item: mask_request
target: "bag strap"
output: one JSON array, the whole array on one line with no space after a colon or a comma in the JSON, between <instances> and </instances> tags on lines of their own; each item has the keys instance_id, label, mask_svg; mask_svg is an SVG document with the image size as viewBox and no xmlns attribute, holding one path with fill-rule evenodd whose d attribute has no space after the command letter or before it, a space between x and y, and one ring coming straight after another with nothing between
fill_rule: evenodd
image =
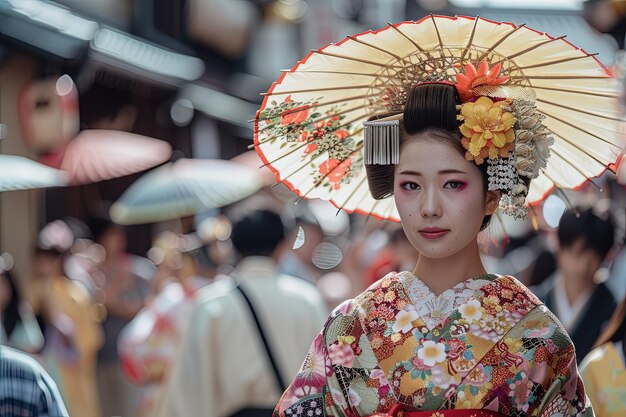
<instances>
[{"instance_id":1,"label":"bag strap","mask_svg":"<svg viewBox=\"0 0 626 417\"><path fill-rule=\"evenodd\" d=\"M273 355L258 316L249 298L245 292L240 284L239 284L234 287L240 292L248 306L257 328L265 349L269 360L273 370L275 378L281 393L285 391L286 389L285 385L282 378L276 361Z\"/></svg>"}]
</instances>

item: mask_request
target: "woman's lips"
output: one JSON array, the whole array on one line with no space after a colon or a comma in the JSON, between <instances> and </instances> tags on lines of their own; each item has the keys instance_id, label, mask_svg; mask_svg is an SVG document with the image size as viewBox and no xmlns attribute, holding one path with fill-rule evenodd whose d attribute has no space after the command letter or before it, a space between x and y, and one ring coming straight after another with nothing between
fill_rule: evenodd
<instances>
[{"instance_id":1,"label":"woman's lips","mask_svg":"<svg viewBox=\"0 0 626 417\"><path fill-rule=\"evenodd\" d=\"M429 239L437 239L442 237L450 231L446 229L437 228L429 227L428 228L424 228L419 230L419 232L424 238Z\"/></svg>"}]
</instances>

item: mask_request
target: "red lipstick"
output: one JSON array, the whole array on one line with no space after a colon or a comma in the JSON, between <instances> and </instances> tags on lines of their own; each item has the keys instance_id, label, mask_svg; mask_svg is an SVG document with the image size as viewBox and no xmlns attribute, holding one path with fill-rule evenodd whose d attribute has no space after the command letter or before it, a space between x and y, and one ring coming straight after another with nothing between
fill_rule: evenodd
<instances>
[{"instance_id":1,"label":"red lipstick","mask_svg":"<svg viewBox=\"0 0 626 417\"><path fill-rule=\"evenodd\" d=\"M424 238L429 239L437 239L442 237L450 231L448 230L435 227L427 227L419 230L419 232Z\"/></svg>"}]
</instances>

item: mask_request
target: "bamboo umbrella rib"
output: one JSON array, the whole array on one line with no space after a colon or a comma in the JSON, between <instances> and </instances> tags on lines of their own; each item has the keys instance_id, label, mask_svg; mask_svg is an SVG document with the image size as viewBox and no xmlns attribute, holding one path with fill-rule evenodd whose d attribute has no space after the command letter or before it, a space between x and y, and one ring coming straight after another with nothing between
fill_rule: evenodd
<instances>
[{"instance_id":1,"label":"bamboo umbrella rib","mask_svg":"<svg viewBox=\"0 0 626 417\"><path fill-rule=\"evenodd\" d=\"M615 99L620 97L617 94L603 93L585 90L583 91L577 91L560 88L531 85L532 88L537 89L562 92L575 94L588 95L594 96Z\"/></svg>"},{"instance_id":2,"label":"bamboo umbrella rib","mask_svg":"<svg viewBox=\"0 0 626 417\"><path fill-rule=\"evenodd\" d=\"M526 26L524 25L526 24L522 24L514 28L505 34L497 41L485 51L482 54L477 60L477 62L479 62L492 51L503 42L510 36L516 32L518 30Z\"/></svg>"},{"instance_id":3,"label":"bamboo umbrella rib","mask_svg":"<svg viewBox=\"0 0 626 417\"><path fill-rule=\"evenodd\" d=\"M399 56L381 48L359 39L357 37L351 36L347 36L347 38L352 40L353 41L373 49L387 54L392 57L399 61L404 61L405 58L403 58Z\"/></svg>"},{"instance_id":4,"label":"bamboo umbrella rib","mask_svg":"<svg viewBox=\"0 0 626 417\"><path fill-rule=\"evenodd\" d=\"M395 68L402 68L392 65L388 65L381 63L373 61L344 55L328 52L321 50L312 50L313 53L332 57L340 59L344 59L352 61L357 62L363 63L380 67Z\"/></svg>"},{"instance_id":5,"label":"bamboo umbrella rib","mask_svg":"<svg viewBox=\"0 0 626 417\"><path fill-rule=\"evenodd\" d=\"M341 75L353 75L360 76L375 77L379 77L381 74L373 73L361 73L350 71L341 71L319 70L300 70L296 71L288 70L281 70L281 72L289 74L290 73L299 73L297 74L306 73L324 74Z\"/></svg>"},{"instance_id":6,"label":"bamboo umbrella rib","mask_svg":"<svg viewBox=\"0 0 626 417\"><path fill-rule=\"evenodd\" d=\"M624 121L624 118L613 117L606 115L599 114L584 110L564 105L565 104L559 104L546 100L537 98L536 101L551 105L562 108L572 111L592 116L599 117L605 119L619 122Z\"/></svg>"},{"instance_id":7,"label":"bamboo umbrella rib","mask_svg":"<svg viewBox=\"0 0 626 417\"><path fill-rule=\"evenodd\" d=\"M385 210L382 214L382 217L389 219L392 213L394 208L395 208L395 204L391 204L387 201L389 200L384 199L383 202L387 203L386 206Z\"/></svg>"},{"instance_id":8,"label":"bamboo umbrella rib","mask_svg":"<svg viewBox=\"0 0 626 417\"><path fill-rule=\"evenodd\" d=\"M533 75L529 76L510 76L509 79L534 79L541 80L546 79L544 80L575 79L599 79L612 80L612 78L608 76L596 76L566 75L558 75L548 76Z\"/></svg>"},{"instance_id":9,"label":"bamboo umbrella rib","mask_svg":"<svg viewBox=\"0 0 626 417\"><path fill-rule=\"evenodd\" d=\"M250 145L254 148L259 147L259 146L271 141L276 137L272 136L268 136L268 137L260 141L259 139L257 143ZM358 117L353 119L353 120L349 122L345 122L338 127L338 129L346 126L357 121L361 120L361 117ZM351 109L338 113L336 114L339 115L352 111L355 111L365 107L365 106L358 107L358 106ZM315 120L311 123L315 123L324 119L322 116L321 118ZM364 117L368 117L374 113L367 113Z\"/></svg>"},{"instance_id":10,"label":"bamboo umbrella rib","mask_svg":"<svg viewBox=\"0 0 626 417\"><path fill-rule=\"evenodd\" d=\"M561 59L547 62L540 63L528 66L522 67L518 67L519 70L525 70L540 67L544 67L548 66L572 61L581 59L588 58L598 55L598 53L595 53L591 54L587 54L579 56L566 58Z\"/></svg>"},{"instance_id":11,"label":"bamboo umbrella rib","mask_svg":"<svg viewBox=\"0 0 626 417\"><path fill-rule=\"evenodd\" d=\"M383 200L374 200L374 203L367 214L367 216L371 216L374 212L377 207Z\"/></svg>"},{"instance_id":12,"label":"bamboo umbrella rib","mask_svg":"<svg viewBox=\"0 0 626 417\"><path fill-rule=\"evenodd\" d=\"M424 49L417 43L397 27L394 25L388 22L389 27L393 29L402 36L415 46L418 50L426 55L431 59L435 59L432 56L428 51ZM429 65L430 67L434 69L434 68L430 63Z\"/></svg>"},{"instance_id":13,"label":"bamboo umbrella rib","mask_svg":"<svg viewBox=\"0 0 626 417\"><path fill-rule=\"evenodd\" d=\"M582 170L572 163L564 156L554 147L553 146L550 150L550 151L560 158L564 163L568 165L581 175L582 177L587 178L589 176L582 172Z\"/></svg>"},{"instance_id":14,"label":"bamboo umbrella rib","mask_svg":"<svg viewBox=\"0 0 626 417\"><path fill-rule=\"evenodd\" d=\"M444 51L444 48L440 33L434 16L431 12L430 16L434 26L437 36L441 51Z\"/></svg>"},{"instance_id":15,"label":"bamboo umbrella rib","mask_svg":"<svg viewBox=\"0 0 626 417\"><path fill-rule=\"evenodd\" d=\"M299 145L294 147L277 158L272 161L269 161L261 166L262 168L267 166L272 165L277 162L299 150L303 148L310 143L315 142L320 140L318 137L309 142L303 142ZM361 116L349 121L338 127L341 128L347 126L353 123L358 120L362 120ZM360 133L364 129L360 128L353 133L349 136L355 136ZM328 149L334 149L342 141L337 141L334 145ZM368 117L370 115L365 115Z\"/></svg>"},{"instance_id":16,"label":"bamboo umbrella rib","mask_svg":"<svg viewBox=\"0 0 626 417\"><path fill-rule=\"evenodd\" d=\"M288 175L280 180L282 182L287 180L292 177L299 172L308 167L310 163L318 158L322 155L324 155L324 152L320 152L312 158L308 160L307 160L305 164L299 167ZM335 149L340 142L338 141L329 148L328 149L328 150ZM361 129L354 133L355 134L362 133L360 132L364 129ZM301 145L298 149L302 149ZM361 149L359 148L357 147L357 149ZM264 164L262 167L265 166Z\"/></svg>"},{"instance_id":17,"label":"bamboo umbrella rib","mask_svg":"<svg viewBox=\"0 0 626 417\"><path fill-rule=\"evenodd\" d=\"M321 152L316 154L312 157L313 158L307 159L305 164L300 166L286 176L281 178L280 182L284 182L286 181L301 171L306 168L314 161L318 159L323 155L325 155L325 152ZM328 150L336 148L334 147L336 147L338 143L336 143ZM314 188L318 186L320 184L318 183L314 184ZM324 179L325 177L321 178ZM277 185L279 184L274 184Z\"/></svg>"},{"instance_id":18,"label":"bamboo umbrella rib","mask_svg":"<svg viewBox=\"0 0 626 417\"><path fill-rule=\"evenodd\" d=\"M556 188L560 187L559 183L556 182L545 170L540 174L546 177Z\"/></svg>"},{"instance_id":19,"label":"bamboo umbrella rib","mask_svg":"<svg viewBox=\"0 0 626 417\"><path fill-rule=\"evenodd\" d=\"M568 208L574 209L577 215L579 214L579 213L575 206L574 206L569 198L563 189L555 185L555 191L561 195L565 201Z\"/></svg>"},{"instance_id":20,"label":"bamboo umbrella rib","mask_svg":"<svg viewBox=\"0 0 626 417\"><path fill-rule=\"evenodd\" d=\"M355 206L356 207L360 207L364 200L365 201L370 194L368 189L368 191L366 193L362 193L364 194L359 198L359 200ZM367 179L367 177L364 178Z\"/></svg>"},{"instance_id":21,"label":"bamboo umbrella rib","mask_svg":"<svg viewBox=\"0 0 626 417\"><path fill-rule=\"evenodd\" d=\"M273 187L280 185L280 184L285 182L305 168L306 168L314 161L318 159L323 155L325 155L325 153L324 152L320 152L315 155L311 158L307 160L305 164L297 168L292 172L286 176L285 177L281 177L280 182L277 183L272 186ZM334 144L330 149L333 149L338 144ZM314 188L318 186L317 182L314 186ZM266 165L261 166L265 168Z\"/></svg>"},{"instance_id":22,"label":"bamboo umbrella rib","mask_svg":"<svg viewBox=\"0 0 626 417\"><path fill-rule=\"evenodd\" d=\"M547 112L542 109L541 113L573 128L591 136L595 138L608 145L619 148L619 146L601 137L582 128L553 115ZM573 145L575 144L571 142L564 137L559 135L551 130L554 134L560 137ZM580 149L578 145L574 145L577 147L583 152L589 154L582 149Z\"/></svg>"},{"instance_id":23,"label":"bamboo umbrella rib","mask_svg":"<svg viewBox=\"0 0 626 417\"><path fill-rule=\"evenodd\" d=\"M326 102L317 102L307 105L309 109L314 108L335 104L343 102L347 102L355 100L367 98L368 96L367 94L363 94L363 95L341 98ZM303 110L296 107L285 112L281 113L281 116L296 113ZM273 124L269 124L261 128L257 131L261 132L267 129L268 127L273 126ZM248 120L248 123L252 123L260 120L258 117L254 119ZM253 145L248 148L254 147Z\"/></svg>"},{"instance_id":24,"label":"bamboo umbrella rib","mask_svg":"<svg viewBox=\"0 0 626 417\"><path fill-rule=\"evenodd\" d=\"M511 60L527 53L531 52L536 49L552 42L566 38L566 35L561 36L556 38L550 39L534 45L516 53L512 55L505 57L505 58L495 62L491 65L495 65L504 61L505 60Z\"/></svg>"},{"instance_id":25,"label":"bamboo umbrella rib","mask_svg":"<svg viewBox=\"0 0 626 417\"><path fill-rule=\"evenodd\" d=\"M572 167L583 177L583 182L582 180L581 184L587 181L591 182L596 188L600 187L591 179L585 174L583 173L569 162L566 158L557 152L555 152L555 155L559 157L561 161L560 164L566 164ZM554 167L554 160L551 161L553 162L547 162L550 166ZM542 174L547 176L547 175L544 171ZM571 188L568 185L567 188ZM552 168L555 169L556 171L556 168ZM552 180L551 178L548 179ZM561 185L558 186L561 187Z\"/></svg>"},{"instance_id":26,"label":"bamboo umbrella rib","mask_svg":"<svg viewBox=\"0 0 626 417\"><path fill-rule=\"evenodd\" d=\"M307 197L309 193L322 184L325 179L337 169L338 169L345 160L349 159L356 154L362 149L363 144L361 143L362 144L358 145L354 152L353 152L348 156L345 159L341 160L339 164L328 172L328 173L323 176L310 187L305 193L301 195L299 200L300 200Z\"/></svg>"},{"instance_id":27,"label":"bamboo umbrella rib","mask_svg":"<svg viewBox=\"0 0 626 417\"><path fill-rule=\"evenodd\" d=\"M368 118L374 113L365 113L367 114L352 119L352 120L343 123L336 128L341 129L352 124L360 120L364 120L364 118ZM270 140L274 137L270 137L264 141L254 145L254 147L259 147ZM348 136L354 136L362 131L362 127L357 130ZM281 159L279 158L275 160L267 163L263 166L269 165ZM309 142L301 144L300 148L309 143ZM313 141L319 140L317 137Z\"/></svg>"},{"instance_id":28,"label":"bamboo umbrella rib","mask_svg":"<svg viewBox=\"0 0 626 417\"><path fill-rule=\"evenodd\" d=\"M361 104L354 107L347 109L345 109L333 115L338 115L338 116L366 107L366 105L365 104ZM313 120L309 123L316 123L327 118L329 116L321 116ZM263 132L264 131L271 127L275 126L275 124L269 124L260 129L259 128L259 132ZM259 144L264 143L268 141L268 139L267 139L263 141L259 141ZM283 113L279 116L282 116L291 113Z\"/></svg>"},{"instance_id":29,"label":"bamboo umbrella rib","mask_svg":"<svg viewBox=\"0 0 626 417\"><path fill-rule=\"evenodd\" d=\"M338 212L343 209L346 205L354 196L360 189L363 184L367 179L367 175L364 175L359 181L359 182L356 186L351 192L345 199L343 203L339 205L338 210Z\"/></svg>"},{"instance_id":30,"label":"bamboo umbrella rib","mask_svg":"<svg viewBox=\"0 0 626 417\"><path fill-rule=\"evenodd\" d=\"M547 128L556 138L560 139L569 144L573 146L583 153L588 157L592 159L600 165L608 167L610 163L611 162L605 162L600 160L596 157L586 152L582 149L576 144L561 136L560 136L552 130L548 128Z\"/></svg>"},{"instance_id":31,"label":"bamboo umbrella rib","mask_svg":"<svg viewBox=\"0 0 626 417\"><path fill-rule=\"evenodd\" d=\"M474 21L473 27L470 36L469 40L466 46L463 50L460 60L462 62L467 52L472 44L477 26L477 24L480 18L477 16Z\"/></svg>"},{"instance_id":32,"label":"bamboo umbrella rib","mask_svg":"<svg viewBox=\"0 0 626 417\"><path fill-rule=\"evenodd\" d=\"M331 91L358 89L377 87L381 87L383 85L357 85L355 86L349 86L327 87L323 87L312 89L297 90L281 91L276 91L261 93L262 96L269 96L287 94L308 93L312 92Z\"/></svg>"}]
</instances>

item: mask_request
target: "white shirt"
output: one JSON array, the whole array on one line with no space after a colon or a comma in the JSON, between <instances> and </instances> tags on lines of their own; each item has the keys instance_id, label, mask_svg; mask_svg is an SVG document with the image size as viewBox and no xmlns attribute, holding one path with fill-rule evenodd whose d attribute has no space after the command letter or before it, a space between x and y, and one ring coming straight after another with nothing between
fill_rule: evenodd
<instances>
[{"instance_id":1,"label":"white shirt","mask_svg":"<svg viewBox=\"0 0 626 417\"><path fill-rule=\"evenodd\" d=\"M200 290L194 313L177 359L174 363L166 386L161 405L158 409L161 417L225 417L245 407L273 408L282 394L278 387L268 358L248 307L239 292L233 290L236 281L240 282L254 306L286 385L290 382L299 370L311 342L319 332L327 316L326 306L320 294L312 284L287 275L278 275L274 261L269 258L251 257L243 260L232 274L233 279L220 280Z\"/></svg>"},{"instance_id":2,"label":"white shirt","mask_svg":"<svg viewBox=\"0 0 626 417\"><path fill-rule=\"evenodd\" d=\"M576 301L572 304L570 304L564 284L564 279L560 274L556 280L554 286L554 293L556 310L555 313L563 325L567 332L572 331L578 321L579 317L590 298L593 292L593 288L580 295Z\"/></svg>"}]
</instances>

